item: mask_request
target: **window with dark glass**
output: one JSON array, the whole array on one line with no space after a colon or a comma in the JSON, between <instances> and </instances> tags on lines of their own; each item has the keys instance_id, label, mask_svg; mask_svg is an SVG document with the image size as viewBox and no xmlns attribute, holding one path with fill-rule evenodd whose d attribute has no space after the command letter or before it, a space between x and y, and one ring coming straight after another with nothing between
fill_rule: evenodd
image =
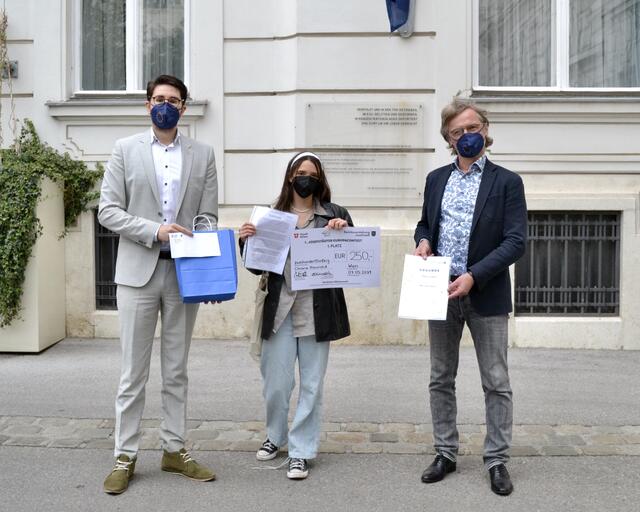
<instances>
[{"instance_id":1,"label":"window with dark glass","mask_svg":"<svg viewBox=\"0 0 640 512\"><path fill-rule=\"evenodd\" d=\"M112 232L100 224L97 219L97 209L94 213L95 241L95 263L96 309L103 310L110 310L116 309L116 285L114 281L115 273L115 266L118 248L118 235Z\"/></svg>"},{"instance_id":2,"label":"window with dark glass","mask_svg":"<svg viewBox=\"0 0 640 512\"><path fill-rule=\"evenodd\" d=\"M640 88L640 0L478 0L478 86L497 87L609 88Z\"/></svg>"},{"instance_id":3,"label":"window with dark glass","mask_svg":"<svg viewBox=\"0 0 640 512\"><path fill-rule=\"evenodd\" d=\"M160 74L171 74L184 80L185 40L184 21L185 15L184 0L81 0L80 89L86 91L131 91L144 90L147 82Z\"/></svg>"},{"instance_id":4,"label":"window with dark glass","mask_svg":"<svg viewBox=\"0 0 640 512\"><path fill-rule=\"evenodd\" d=\"M548 86L555 85L552 64L553 17L552 0L541 0L532 2L528 0L479 0L479 74L480 86Z\"/></svg>"},{"instance_id":5,"label":"window with dark glass","mask_svg":"<svg viewBox=\"0 0 640 512\"><path fill-rule=\"evenodd\" d=\"M126 90L126 48L125 25L126 4L125 0L117 1L83 0L82 9L82 88L86 90Z\"/></svg>"},{"instance_id":6,"label":"window with dark glass","mask_svg":"<svg viewBox=\"0 0 640 512\"><path fill-rule=\"evenodd\" d=\"M573 0L570 4L570 44L569 67L570 87L640 87L640 0Z\"/></svg>"}]
</instances>

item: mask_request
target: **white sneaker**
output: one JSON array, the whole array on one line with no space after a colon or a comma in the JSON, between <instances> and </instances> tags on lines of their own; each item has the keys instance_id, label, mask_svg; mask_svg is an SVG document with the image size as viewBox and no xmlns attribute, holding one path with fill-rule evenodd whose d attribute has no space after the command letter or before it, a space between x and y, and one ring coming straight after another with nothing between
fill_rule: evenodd
<instances>
[{"instance_id":1,"label":"white sneaker","mask_svg":"<svg viewBox=\"0 0 640 512\"><path fill-rule=\"evenodd\" d=\"M256 456L257 460L265 461L273 459L277 456L279 448L268 439L266 439L263 443L260 449L257 451Z\"/></svg>"},{"instance_id":2,"label":"white sneaker","mask_svg":"<svg viewBox=\"0 0 640 512\"><path fill-rule=\"evenodd\" d=\"M291 458L289 461L289 469L287 473L287 477L291 479L305 479L308 475L308 465L306 459L296 458Z\"/></svg>"}]
</instances>

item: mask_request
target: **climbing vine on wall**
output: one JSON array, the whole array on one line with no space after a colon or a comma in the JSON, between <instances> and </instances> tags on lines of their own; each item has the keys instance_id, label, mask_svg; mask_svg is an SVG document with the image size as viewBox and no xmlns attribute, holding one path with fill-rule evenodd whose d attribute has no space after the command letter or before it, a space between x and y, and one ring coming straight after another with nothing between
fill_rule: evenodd
<instances>
[{"instance_id":1,"label":"climbing vine on wall","mask_svg":"<svg viewBox=\"0 0 640 512\"><path fill-rule=\"evenodd\" d=\"M74 160L67 154L62 154L41 141L32 122L26 119L19 136L10 148L1 150L0 187L0 327L8 325L19 316L26 268L34 245L42 230L42 226L36 214L36 208L41 192L40 182L45 176L58 183L64 190L65 229L74 223L77 218L99 196L94 187L104 172L99 164L96 170L89 170L84 162Z\"/></svg>"}]
</instances>

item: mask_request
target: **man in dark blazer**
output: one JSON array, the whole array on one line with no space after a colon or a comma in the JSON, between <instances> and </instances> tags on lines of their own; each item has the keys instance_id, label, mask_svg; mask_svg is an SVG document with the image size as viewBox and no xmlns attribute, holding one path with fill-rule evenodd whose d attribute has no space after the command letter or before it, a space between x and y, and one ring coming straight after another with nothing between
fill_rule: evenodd
<instances>
[{"instance_id":1,"label":"man in dark blazer","mask_svg":"<svg viewBox=\"0 0 640 512\"><path fill-rule=\"evenodd\" d=\"M486 112L473 103L456 100L442 110L441 133L456 157L453 163L435 170L427 176L422 214L415 231L416 250L414 254L426 258L433 255L452 257L447 318L442 321L429 321L431 372L429 390L436 458L421 476L424 483L441 481L447 473L455 471L458 446L455 385L459 356L459 346L463 328L466 322L472 336L478 361L485 398L487 432L484 445L484 464L489 473L492 491L501 495L511 494L513 487L506 465L512 432L512 393L509 380L507 360L507 323L512 307L509 267L524 254L526 242L527 211L522 180L518 175L489 161L484 152L493 142L488 133L489 123Z\"/></svg>"}]
</instances>

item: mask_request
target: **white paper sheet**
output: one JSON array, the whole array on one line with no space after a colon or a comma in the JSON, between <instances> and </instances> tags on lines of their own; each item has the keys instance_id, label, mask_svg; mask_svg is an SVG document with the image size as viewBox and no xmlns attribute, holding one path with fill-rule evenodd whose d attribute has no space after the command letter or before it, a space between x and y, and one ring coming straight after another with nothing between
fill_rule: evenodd
<instances>
[{"instance_id":1,"label":"white paper sheet","mask_svg":"<svg viewBox=\"0 0 640 512\"><path fill-rule=\"evenodd\" d=\"M193 257L201 257L220 256L221 252L217 232L193 232L192 238L182 233L170 233L170 245L172 258Z\"/></svg>"},{"instance_id":2,"label":"white paper sheet","mask_svg":"<svg viewBox=\"0 0 640 512\"><path fill-rule=\"evenodd\" d=\"M380 227L348 227L341 230L335 230L324 228L314 228L295 231L291 244L291 276L292 290L355 287L380 287Z\"/></svg>"},{"instance_id":3,"label":"white paper sheet","mask_svg":"<svg viewBox=\"0 0 640 512\"><path fill-rule=\"evenodd\" d=\"M282 274L290 246L292 233L295 229L298 218L297 215L261 206L255 206L249 221L256 226L256 234L247 239L243 256L246 268L269 271Z\"/></svg>"},{"instance_id":4,"label":"white paper sheet","mask_svg":"<svg viewBox=\"0 0 640 512\"><path fill-rule=\"evenodd\" d=\"M425 260L421 256L405 255L404 267L398 314L399 318L426 320L445 320L447 315L449 275L451 262L451 258L432 256Z\"/></svg>"}]
</instances>

